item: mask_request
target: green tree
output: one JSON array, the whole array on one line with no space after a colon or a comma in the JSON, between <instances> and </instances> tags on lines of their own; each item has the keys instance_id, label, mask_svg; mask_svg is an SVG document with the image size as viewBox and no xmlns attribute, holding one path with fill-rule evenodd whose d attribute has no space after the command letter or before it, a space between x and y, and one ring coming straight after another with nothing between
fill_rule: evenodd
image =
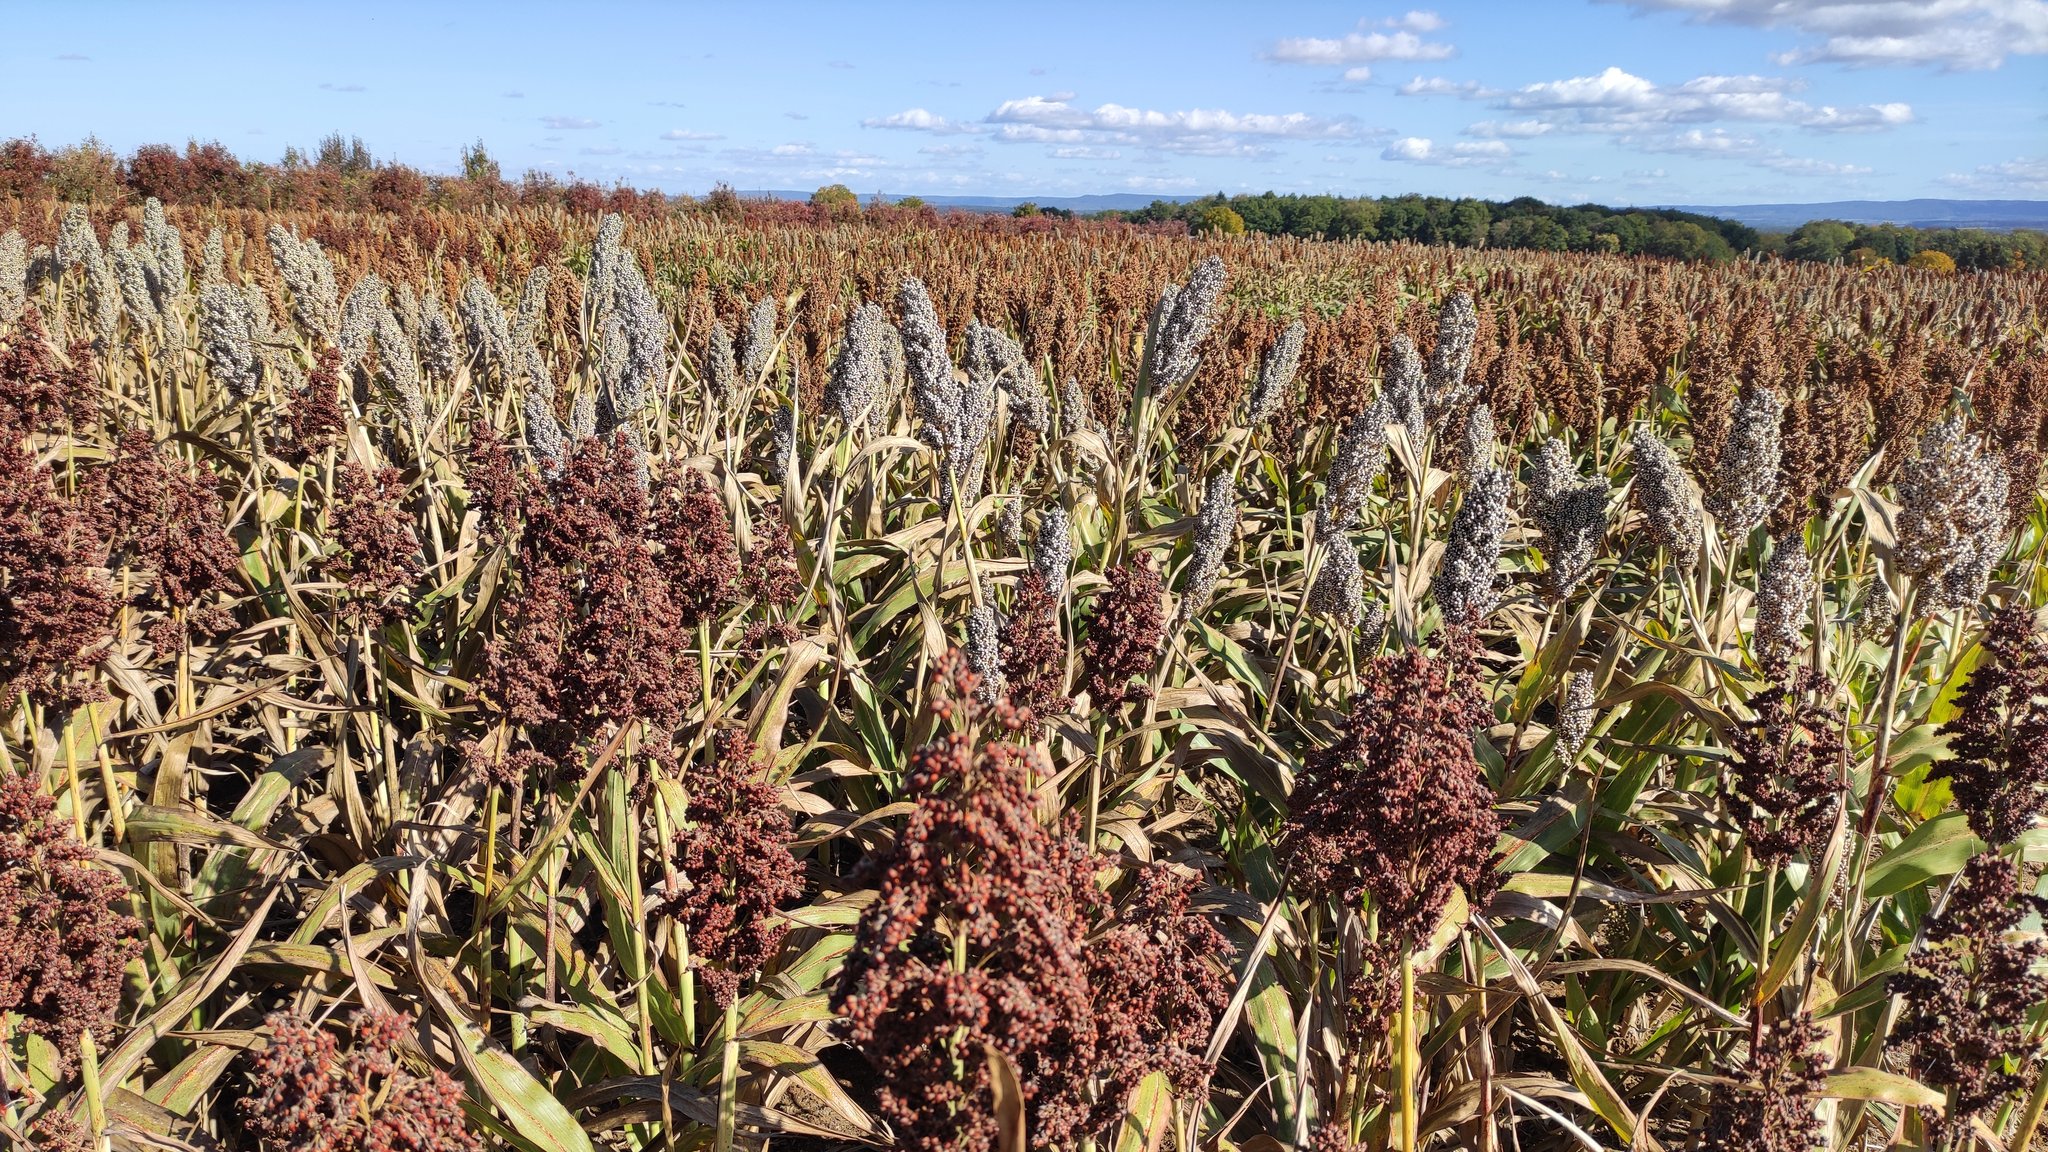
<instances>
[{"instance_id":1,"label":"green tree","mask_svg":"<svg viewBox=\"0 0 2048 1152\"><path fill-rule=\"evenodd\" d=\"M1801 260L1832 261L1841 259L1856 242L1855 231L1845 223L1830 220L1809 222L1794 231L1788 239L1786 249L1787 255Z\"/></svg>"},{"instance_id":2,"label":"green tree","mask_svg":"<svg viewBox=\"0 0 2048 1152\"><path fill-rule=\"evenodd\" d=\"M1012 208L1011 215L1015 218L1025 218L1038 216L1041 212L1039 207L1035 202L1025 201L1019 203Z\"/></svg>"},{"instance_id":3,"label":"green tree","mask_svg":"<svg viewBox=\"0 0 2048 1152\"><path fill-rule=\"evenodd\" d=\"M460 159L463 178L472 183L494 185L502 181L502 172L499 164L487 151L483 142L480 138L473 146L466 146L461 149Z\"/></svg>"},{"instance_id":4,"label":"green tree","mask_svg":"<svg viewBox=\"0 0 2048 1152\"><path fill-rule=\"evenodd\" d=\"M858 197L844 184L837 183L818 188L809 200L813 206L837 212L858 209Z\"/></svg>"},{"instance_id":5,"label":"green tree","mask_svg":"<svg viewBox=\"0 0 2048 1152\"><path fill-rule=\"evenodd\" d=\"M1240 235L1246 231L1246 222L1240 214L1224 204L1214 204L1204 209L1197 219L1195 227L1197 232L1230 235Z\"/></svg>"}]
</instances>

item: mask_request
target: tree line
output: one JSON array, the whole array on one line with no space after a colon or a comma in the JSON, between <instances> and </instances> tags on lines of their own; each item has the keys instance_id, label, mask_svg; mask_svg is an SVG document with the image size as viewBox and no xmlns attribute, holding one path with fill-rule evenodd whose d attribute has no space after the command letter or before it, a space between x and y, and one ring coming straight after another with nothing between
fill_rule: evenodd
<instances>
[{"instance_id":1,"label":"tree line","mask_svg":"<svg viewBox=\"0 0 2048 1152\"><path fill-rule=\"evenodd\" d=\"M1834 220L1812 221L1790 232L1763 232L1735 220L1673 209L1550 204L1530 196L1505 201L1416 195L1362 197L1268 192L1155 202L1141 209L1095 213L1084 218L1051 206L1018 205L1017 223L1031 229L1118 223L1154 230L1242 233L1630 255L1719 262L1754 253L1808 261L1911 265L1937 271L2048 267L2048 233L1854 224ZM235 208L403 212L549 203L579 213L697 211L788 219L793 213L829 220L935 214L914 196L864 205L843 184L821 188L806 206L742 201L725 185L701 199L530 171L509 180L481 142L461 150L459 174L435 174L373 156L360 138L335 133L307 153L290 147L276 163L240 159L219 142L143 145L124 158L95 140L51 150L31 137L0 141L0 197L117 206L153 197L165 203Z\"/></svg>"}]
</instances>

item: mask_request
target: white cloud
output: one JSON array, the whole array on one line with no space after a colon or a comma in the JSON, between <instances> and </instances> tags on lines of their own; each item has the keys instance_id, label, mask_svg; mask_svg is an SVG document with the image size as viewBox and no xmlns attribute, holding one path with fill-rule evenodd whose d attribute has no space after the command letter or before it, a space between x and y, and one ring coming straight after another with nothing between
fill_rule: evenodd
<instances>
[{"instance_id":1,"label":"white cloud","mask_svg":"<svg viewBox=\"0 0 2048 1152\"><path fill-rule=\"evenodd\" d=\"M970 133L980 131L979 125L951 121L922 108L913 108L887 116L862 120L863 127L871 128L924 131L937 134Z\"/></svg>"},{"instance_id":2,"label":"white cloud","mask_svg":"<svg viewBox=\"0 0 2048 1152\"><path fill-rule=\"evenodd\" d=\"M1489 98L1499 94L1494 90L1488 89L1474 81L1454 81L1441 77L1426 78L1418 76L1399 86L1397 90L1403 95L1413 96L1422 95L1451 95L1469 98Z\"/></svg>"},{"instance_id":3,"label":"white cloud","mask_svg":"<svg viewBox=\"0 0 2048 1152\"><path fill-rule=\"evenodd\" d=\"M1259 156L1271 153L1271 142L1282 140L1351 140L1362 134L1349 117L1329 118L1300 113L1268 114L1199 109L1172 111L1148 110L1107 103L1089 109L1076 106L1066 100L1036 95L1004 102L986 117L1000 140L1068 145L1127 145L1169 153L1224 156Z\"/></svg>"},{"instance_id":4,"label":"white cloud","mask_svg":"<svg viewBox=\"0 0 2048 1152\"><path fill-rule=\"evenodd\" d=\"M770 149L771 154L777 156L808 156L813 155L815 150L812 145L806 142L796 142L777 145Z\"/></svg>"},{"instance_id":5,"label":"white cloud","mask_svg":"<svg viewBox=\"0 0 2048 1152\"><path fill-rule=\"evenodd\" d=\"M1371 79L1372 71L1368 66L1361 65L1346 69L1342 76L1343 81L1348 84L1363 84Z\"/></svg>"},{"instance_id":6,"label":"white cloud","mask_svg":"<svg viewBox=\"0 0 2048 1152\"><path fill-rule=\"evenodd\" d=\"M1468 167L1500 164L1513 156L1513 150L1504 141L1463 142L1444 147L1427 138L1407 137L1394 141L1381 152L1383 160L1452 167Z\"/></svg>"},{"instance_id":7,"label":"white cloud","mask_svg":"<svg viewBox=\"0 0 2048 1152\"><path fill-rule=\"evenodd\" d=\"M2002 197L2023 198L2048 195L2048 154L1981 166L1968 173L1950 173L1942 178L1942 183L1965 190Z\"/></svg>"},{"instance_id":8,"label":"white cloud","mask_svg":"<svg viewBox=\"0 0 2048 1152\"><path fill-rule=\"evenodd\" d=\"M588 130L602 127L601 122L591 118L576 116L551 115L541 117L540 120L544 127L551 130Z\"/></svg>"},{"instance_id":9,"label":"white cloud","mask_svg":"<svg viewBox=\"0 0 2048 1152\"><path fill-rule=\"evenodd\" d=\"M1790 155L1755 138L1716 128L1687 130L1666 135L1643 137L1624 137L1623 142L1642 151L1729 159L1790 175L1848 177L1868 175L1873 171L1870 167Z\"/></svg>"},{"instance_id":10,"label":"white cloud","mask_svg":"<svg viewBox=\"0 0 2048 1152\"><path fill-rule=\"evenodd\" d=\"M1701 23L1724 23L1789 30L1811 38L1811 42L1777 56L1779 63L1833 62L1859 66L1937 66L1949 70L1997 69L2008 56L2048 55L2048 0L1610 0L1639 9L1682 13Z\"/></svg>"},{"instance_id":11,"label":"white cloud","mask_svg":"<svg viewBox=\"0 0 2048 1152\"><path fill-rule=\"evenodd\" d=\"M1484 138L1527 139L1549 134L1555 126L1541 119L1525 119L1510 121L1480 121L1467 127L1463 134Z\"/></svg>"},{"instance_id":12,"label":"white cloud","mask_svg":"<svg viewBox=\"0 0 2048 1152\"><path fill-rule=\"evenodd\" d=\"M1598 74L1530 84L1505 95L1498 105L1504 109L1550 113L1553 125L1591 131L1619 131L1654 124L1680 124L1731 121L1784 124L1824 133L1882 130L1913 122L1912 106L1898 102L1841 107L1810 104L1788 95L1802 86L1789 79L1756 75L1699 77L1674 85L1661 85L1612 65Z\"/></svg>"},{"instance_id":13,"label":"white cloud","mask_svg":"<svg viewBox=\"0 0 2048 1152\"><path fill-rule=\"evenodd\" d=\"M1454 54L1454 46L1448 43L1425 40L1422 35L1443 28L1443 20L1431 11L1411 11L1405 15L1382 23L1389 31L1374 30L1370 21L1361 21L1355 30L1341 37L1288 37L1277 41L1266 53L1267 58L1276 62L1330 67L1372 63L1381 60L1441 60Z\"/></svg>"},{"instance_id":14,"label":"white cloud","mask_svg":"<svg viewBox=\"0 0 2048 1152\"><path fill-rule=\"evenodd\" d=\"M724 139L723 135L718 133L678 129L662 132L659 138L666 141L714 141Z\"/></svg>"}]
</instances>

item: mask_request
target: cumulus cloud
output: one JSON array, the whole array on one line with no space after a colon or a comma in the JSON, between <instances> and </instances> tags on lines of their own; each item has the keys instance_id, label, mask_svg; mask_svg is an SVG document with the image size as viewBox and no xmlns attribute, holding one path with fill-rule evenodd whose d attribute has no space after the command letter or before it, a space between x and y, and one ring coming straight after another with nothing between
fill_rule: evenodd
<instances>
[{"instance_id":1,"label":"cumulus cloud","mask_svg":"<svg viewBox=\"0 0 2048 1152\"><path fill-rule=\"evenodd\" d=\"M588 130L601 128L601 122L587 117L558 115L541 116L540 121L545 128L552 130Z\"/></svg>"},{"instance_id":2,"label":"cumulus cloud","mask_svg":"<svg viewBox=\"0 0 2048 1152\"><path fill-rule=\"evenodd\" d=\"M922 131L938 134L972 133L980 130L979 125L952 121L922 108L912 108L883 117L869 118L862 121L863 127L872 128Z\"/></svg>"},{"instance_id":3,"label":"cumulus cloud","mask_svg":"<svg viewBox=\"0 0 2048 1152\"><path fill-rule=\"evenodd\" d=\"M1355 30L1340 37L1290 37L1279 40L1268 49L1265 56L1274 62L1329 67L1342 67L1391 60L1417 61L1446 59L1455 53L1453 44L1424 39L1425 34L1442 29L1444 21L1432 11L1413 11L1377 24L1362 20Z\"/></svg>"},{"instance_id":4,"label":"cumulus cloud","mask_svg":"<svg viewBox=\"0 0 2048 1152\"><path fill-rule=\"evenodd\" d=\"M1071 92L1004 101L978 125L1000 141L1045 144L1070 147L1127 147L1174 154L1255 157L1269 155L1280 141L1350 141L1366 134L1350 117L1321 117L1304 113L1266 114L1204 109L1159 111L1106 103L1090 108L1074 104ZM907 122L889 125L942 134L967 130L953 122L925 113L931 123Z\"/></svg>"},{"instance_id":5,"label":"cumulus cloud","mask_svg":"<svg viewBox=\"0 0 2048 1152\"><path fill-rule=\"evenodd\" d=\"M718 133L679 129L662 132L659 138L666 141L714 141L724 139L723 135Z\"/></svg>"},{"instance_id":6,"label":"cumulus cloud","mask_svg":"<svg viewBox=\"0 0 2048 1152\"><path fill-rule=\"evenodd\" d=\"M1502 121L1488 120L1475 123L1465 129L1465 135L1494 139L1524 139L1537 137L1550 133L1554 126L1548 122L1540 119L1523 119L1525 120Z\"/></svg>"},{"instance_id":7,"label":"cumulus cloud","mask_svg":"<svg viewBox=\"0 0 2048 1152\"><path fill-rule=\"evenodd\" d=\"M2010 161L1980 166L1967 173L1950 173L1942 178L1944 184L1976 193L2019 198L2048 195L2048 155L2016 158Z\"/></svg>"},{"instance_id":8,"label":"cumulus cloud","mask_svg":"<svg viewBox=\"0 0 2048 1152\"><path fill-rule=\"evenodd\" d=\"M1400 85L1397 90L1402 94L1410 96L1427 95L1452 95L1467 98L1491 98L1500 94L1495 90L1486 88L1474 81L1454 81L1441 77L1424 77L1418 76Z\"/></svg>"},{"instance_id":9,"label":"cumulus cloud","mask_svg":"<svg viewBox=\"0 0 2048 1152\"><path fill-rule=\"evenodd\" d=\"M1949 70L1995 69L2009 56L2048 55L2048 0L1609 0L1641 10L1681 13L1700 23L1725 23L1792 31L1807 37L1809 42L1775 57L1781 63L1840 63L1855 66L1934 66Z\"/></svg>"},{"instance_id":10,"label":"cumulus cloud","mask_svg":"<svg viewBox=\"0 0 2048 1152\"><path fill-rule=\"evenodd\" d=\"M364 85L357 83L345 83L323 82L318 87L322 90L344 93L362 93L368 90Z\"/></svg>"},{"instance_id":11,"label":"cumulus cloud","mask_svg":"<svg viewBox=\"0 0 2048 1152\"><path fill-rule=\"evenodd\" d=\"M1599 74L1531 84L1506 94L1498 105L1508 110L1543 112L1581 128L1593 130L1622 130L1648 124L1677 124L1740 121L1786 124L1817 132L1879 131L1913 121L1911 105L1897 102L1842 107L1810 104L1789 95L1801 86L1789 79L1756 75L1699 77L1676 85L1660 85L1612 65Z\"/></svg>"},{"instance_id":12,"label":"cumulus cloud","mask_svg":"<svg viewBox=\"0 0 2048 1152\"><path fill-rule=\"evenodd\" d=\"M1723 158L1790 175L1807 176L1852 177L1871 174L1872 169L1865 166L1790 155L1756 138L1719 129L1692 129L1669 134L1622 138L1624 143L1647 152Z\"/></svg>"},{"instance_id":13,"label":"cumulus cloud","mask_svg":"<svg viewBox=\"0 0 2048 1152\"><path fill-rule=\"evenodd\" d=\"M1382 160L1452 167L1471 167L1502 164L1513 156L1513 150L1503 141L1464 142L1443 146L1428 138L1406 137L1389 144L1381 153Z\"/></svg>"}]
</instances>

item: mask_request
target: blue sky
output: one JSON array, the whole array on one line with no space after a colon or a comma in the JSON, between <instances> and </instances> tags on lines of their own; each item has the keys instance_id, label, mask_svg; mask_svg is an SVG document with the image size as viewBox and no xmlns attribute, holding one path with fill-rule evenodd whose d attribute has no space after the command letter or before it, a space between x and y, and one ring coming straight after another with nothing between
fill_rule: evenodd
<instances>
[{"instance_id":1,"label":"blue sky","mask_svg":"<svg viewBox=\"0 0 2048 1152\"><path fill-rule=\"evenodd\" d=\"M744 189L847 184L858 192L1024 195L1275 191L1473 195L1619 203L1727 203L1909 197L2048 198L2048 0L1438 0L1425 8L1370 3L886 3L625 4L415 3L165 5L82 1L11 6L0 62L0 135L34 134L51 146L96 136L121 152L143 143L218 139L245 157L270 159L336 130L361 136L376 155L450 172L464 143L482 139L510 176L531 167L694 193L722 180Z\"/></svg>"}]
</instances>

